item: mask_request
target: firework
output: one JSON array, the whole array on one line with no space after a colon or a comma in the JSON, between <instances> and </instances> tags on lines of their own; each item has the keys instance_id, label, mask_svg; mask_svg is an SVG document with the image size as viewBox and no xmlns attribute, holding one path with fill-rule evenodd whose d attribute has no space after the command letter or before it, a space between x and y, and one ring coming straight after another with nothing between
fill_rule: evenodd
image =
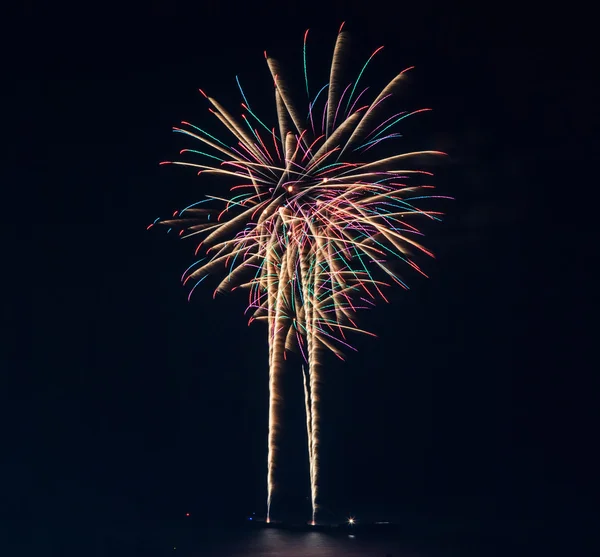
<instances>
[{"instance_id":1,"label":"firework","mask_svg":"<svg viewBox=\"0 0 600 557\"><path fill-rule=\"evenodd\" d=\"M367 101L369 88L361 88L361 76L379 49L368 59L355 80L343 87L340 75L347 33L341 27L334 48L329 81L311 97L308 79L306 49L308 30L304 37L304 72L308 107L305 112L296 107L276 61L264 54L273 79L277 125L270 128L254 113L236 76L242 99L239 119L201 89L211 112L228 133L227 142L188 122L173 129L203 146L202 150L187 148L180 152L194 159L164 163L192 167L199 175L224 177L232 182L228 195L208 196L176 213L170 219L154 221L177 231L184 238L198 238L196 253L204 255L188 268L182 278L191 295L208 274L225 274L214 293L244 288L249 291L248 313L251 321L267 321L269 356L269 413L267 489L267 521L270 521L282 402L280 376L287 350L298 351L308 366L303 371L313 524L318 505L320 407L319 403L321 352L328 349L343 360L343 352L354 349L347 341L348 332L372 334L359 328L354 320L357 310L372 307L378 299L386 299L382 290L392 282L407 288L394 263L399 260L409 270L424 274L411 257L413 251L433 255L417 241L422 232L411 222L413 216L439 220L440 212L421 209L422 202L431 196L432 185L424 183L432 174L414 166L417 155L441 155L440 151L416 151L377 158L381 144L399 140L402 121L429 108L389 115L389 108L410 67L397 74L382 91Z\"/></svg>"}]
</instances>

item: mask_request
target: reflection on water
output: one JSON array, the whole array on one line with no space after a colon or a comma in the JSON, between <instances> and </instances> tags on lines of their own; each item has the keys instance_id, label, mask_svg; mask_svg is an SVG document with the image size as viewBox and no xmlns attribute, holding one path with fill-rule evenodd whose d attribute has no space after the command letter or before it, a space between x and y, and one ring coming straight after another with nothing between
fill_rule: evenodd
<instances>
[{"instance_id":1,"label":"reflection on water","mask_svg":"<svg viewBox=\"0 0 600 557\"><path fill-rule=\"evenodd\" d=\"M364 538L360 536L341 535L318 532L294 532L270 529L248 532L244 537L219 548L217 555L227 555L231 557L338 557L432 557L431 554L419 554L402 547L401 541L390 539L374 539Z\"/></svg>"},{"instance_id":2,"label":"reflection on water","mask_svg":"<svg viewBox=\"0 0 600 557\"><path fill-rule=\"evenodd\" d=\"M150 523L132 529L95 526L93 531L79 532L82 550L76 554L103 557L349 557L489 557L514 555L512 548L529 544L532 530L512 530L504 525L501 530L490 530L474 527L459 528L457 524L448 524L444 527L433 528L432 524L420 528L416 525L404 525L383 530L327 531L293 530L237 526L229 527L222 523L183 528L175 526L167 527L160 523ZM51 545L63 546L61 531L57 533L57 538ZM66 551L56 550L51 554L66 555ZM49 553L30 551L32 555ZM544 554L537 551L528 554ZM10 554L0 550L1 555Z\"/></svg>"}]
</instances>

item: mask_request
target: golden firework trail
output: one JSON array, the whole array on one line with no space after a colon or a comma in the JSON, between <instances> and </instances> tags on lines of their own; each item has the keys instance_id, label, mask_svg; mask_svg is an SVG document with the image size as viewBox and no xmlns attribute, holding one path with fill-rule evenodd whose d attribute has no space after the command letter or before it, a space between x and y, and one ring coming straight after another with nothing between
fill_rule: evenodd
<instances>
[{"instance_id":1,"label":"golden firework trail","mask_svg":"<svg viewBox=\"0 0 600 557\"><path fill-rule=\"evenodd\" d=\"M352 82L342 86L341 73L347 36L342 24L336 40L328 83L310 98L306 60L307 32L304 37L304 74L309 103L305 113L298 108L275 60L264 53L274 84L277 126L268 127L253 111L236 76L242 99L239 119L201 89L211 112L228 133L228 142L186 121L173 129L203 147L180 150L190 159L161 163L188 166L202 176L220 176L232 183L228 195L208 195L165 220L155 220L185 238L199 238L196 253L205 253L186 270L181 280L191 286L189 296L210 273L225 272L214 293L243 288L248 289L250 319L268 322L269 369L269 399L266 521L271 519L282 402L281 375L287 351L298 351L308 366L303 372L313 524L318 510L321 353L327 349L343 360L343 350L355 350L346 339L350 332L372 334L357 327L355 313L373 306L390 282L408 288L397 268L400 260L406 269L424 274L412 258L414 251L433 255L417 241L422 234L412 222L416 216L439 220L441 213L420 207L429 199L444 197L431 194L433 186L425 182L433 175L415 166L415 160L426 155L444 155L438 151L414 151L400 154L385 147L401 140L400 128L407 118L430 108L386 115L402 87L407 69L398 74L369 102L366 89L358 85L377 48Z\"/></svg>"}]
</instances>

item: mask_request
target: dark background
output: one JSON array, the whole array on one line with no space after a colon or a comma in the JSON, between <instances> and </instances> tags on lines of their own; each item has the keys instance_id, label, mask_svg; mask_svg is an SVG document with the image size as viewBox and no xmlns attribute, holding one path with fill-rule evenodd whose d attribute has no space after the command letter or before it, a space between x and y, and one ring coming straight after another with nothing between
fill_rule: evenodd
<instances>
[{"instance_id":1,"label":"dark background","mask_svg":"<svg viewBox=\"0 0 600 557\"><path fill-rule=\"evenodd\" d=\"M594 306L584 289L591 281L594 247L586 248L596 181L591 154L597 149L595 75L587 60L590 48L583 23L554 13L491 8L485 14L464 10L334 6L319 10L292 3L249 10L205 4L192 15L173 4L156 4L125 24L116 16L107 21L58 18L61 24L44 23L50 12L32 7L6 41L5 136L3 195L10 228L5 237L8 287L4 290L2 358L2 519L9 538L32 527L58 531L107 522L177 521L189 511L194 519L264 514L267 405L267 348L262 325L245 326L243 294L212 299L212 288L198 289L190 304L178 278L192 260L193 247L145 226L198 199L214 185L178 168L157 166L159 161L175 157L185 140L169 130L184 119L201 125L209 119L199 86L233 109L240 100L234 77L238 74L251 103L270 121L272 85L262 53L265 48L302 79L302 32L310 26L309 80L324 83L338 26L344 19L353 39L352 60L364 61L379 44L387 46L364 80L378 86L406 66L417 65L401 109L433 106L434 112L414 119L405 130L412 146L449 151L450 160L435 179L442 192L455 196L445 223L429 230L427 242L438 258L422 262L431 278L411 277L411 292L394 292L391 303L361 316L363 326L379 334L379 339L356 339L359 354L348 354L348 363L327 359L323 409L322 489L323 517L390 516L412 513L476 520L590 524L596 498L598 377L593 350ZM300 375L290 366L279 493L273 514L293 508L308 516Z\"/></svg>"}]
</instances>

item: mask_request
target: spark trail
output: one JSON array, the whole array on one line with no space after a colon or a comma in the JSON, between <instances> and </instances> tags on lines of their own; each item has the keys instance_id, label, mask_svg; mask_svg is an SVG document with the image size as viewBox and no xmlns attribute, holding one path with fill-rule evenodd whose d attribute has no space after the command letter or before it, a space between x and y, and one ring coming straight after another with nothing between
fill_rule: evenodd
<instances>
[{"instance_id":1,"label":"spark trail","mask_svg":"<svg viewBox=\"0 0 600 557\"><path fill-rule=\"evenodd\" d=\"M267 478L267 522L271 518L282 402L281 375L287 350L299 352L308 367L303 372L313 524L318 510L321 355L327 349L343 360L343 352L354 349L346 338L351 332L374 335L357 327L355 312L372 307L379 298L387 301L382 290L393 283L408 288L397 267L426 275L412 259L414 252L433 256L417 239L423 235L412 222L416 218L439 220L442 213L421 207L428 200L445 197L432 195L433 186L427 183L432 174L414 165L420 157L445 154L434 150L400 153L392 146L403 138L399 131L406 118L429 109L390 114L389 109L403 84L407 69L400 72L368 103L367 90L357 86L370 62L382 47L375 51L353 81L343 87L340 76L347 37L342 24L335 44L329 80L309 101L306 113L296 107L276 61L264 53L273 80L277 125L269 127L254 113L236 76L242 99L239 119L202 90L210 112L229 135L227 142L186 121L173 129L203 147L182 149L187 159L162 163L186 166L197 171L198 175L221 177L233 184L228 195L208 195L159 223L179 232L180 237L198 239L196 255L203 249L205 254L187 269L181 280L193 291L210 274L225 273L214 294L247 288L249 319L268 322L269 369L269 416ZM306 94L310 94L306 58L308 30L304 36L304 71Z\"/></svg>"}]
</instances>

